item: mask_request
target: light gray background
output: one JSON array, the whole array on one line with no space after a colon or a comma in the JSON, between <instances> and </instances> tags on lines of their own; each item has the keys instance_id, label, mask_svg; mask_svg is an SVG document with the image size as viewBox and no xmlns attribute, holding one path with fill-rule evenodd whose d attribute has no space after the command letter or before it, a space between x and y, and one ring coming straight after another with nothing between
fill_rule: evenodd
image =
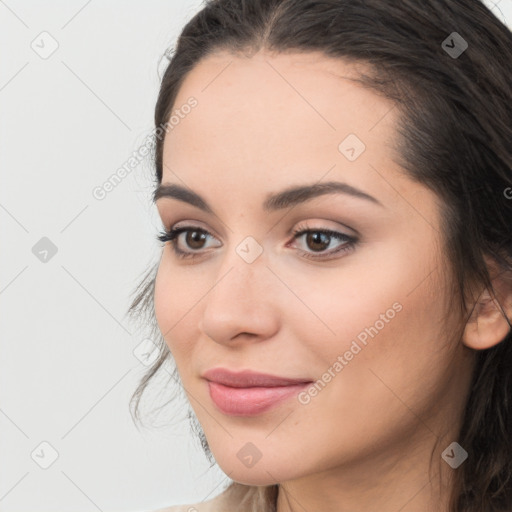
<instances>
[{"instance_id":1,"label":"light gray background","mask_svg":"<svg viewBox=\"0 0 512 512\"><path fill-rule=\"evenodd\" d=\"M138 431L128 412L128 401L146 368L132 353L145 337L126 317L131 294L143 271L159 258L159 242L154 238L161 224L150 199L153 186L150 161L138 166L102 200L95 199L91 193L122 166L153 129L153 112L160 78L166 63L163 52L172 45L183 24L202 6L199 0L106 1L66 0L47 2L0 0L0 173L0 218L3 239L0 254L0 461L0 512L43 511L144 511L180 503L192 503L217 495L230 481L217 467L211 469L181 410L176 413L183 421L167 428ZM45 236L57 247L57 253L43 264L31 249ZM497 16L512 26L512 0L487 0ZM46 30L59 47L49 58L41 58L30 44L49 50L53 40L39 34ZM59 456L46 470L38 464L53 452L41 442L49 443Z\"/></svg>"}]
</instances>

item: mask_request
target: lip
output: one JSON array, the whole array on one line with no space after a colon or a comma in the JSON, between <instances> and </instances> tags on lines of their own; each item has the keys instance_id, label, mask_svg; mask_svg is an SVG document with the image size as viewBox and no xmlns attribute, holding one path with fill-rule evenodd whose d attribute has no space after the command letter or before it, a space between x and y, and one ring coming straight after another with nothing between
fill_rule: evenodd
<instances>
[{"instance_id":1,"label":"lip","mask_svg":"<svg viewBox=\"0 0 512 512\"><path fill-rule=\"evenodd\" d=\"M210 397L217 407L225 414L239 416L251 416L259 414L270 409L295 395L314 381L301 378L289 378L255 372L248 370L236 372L221 368L215 368L207 371L202 375L208 382Z\"/></svg>"}]
</instances>

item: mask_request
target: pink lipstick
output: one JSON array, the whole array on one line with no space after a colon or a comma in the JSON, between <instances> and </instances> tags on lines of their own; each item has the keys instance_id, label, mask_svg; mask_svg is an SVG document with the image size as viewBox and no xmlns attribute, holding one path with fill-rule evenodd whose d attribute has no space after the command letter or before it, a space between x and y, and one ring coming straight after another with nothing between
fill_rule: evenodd
<instances>
[{"instance_id":1,"label":"pink lipstick","mask_svg":"<svg viewBox=\"0 0 512 512\"><path fill-rule=\"evenodd\" d=\"M208 382L210 397L218 408L225 414L239 416L253 416L264 412L277 405L288 398L295 396L313 382L308 379L298 378L289 378L253 372L249 370L234 372L221 368L207 370L203 375Z\"/></svg>"}]
</instances>

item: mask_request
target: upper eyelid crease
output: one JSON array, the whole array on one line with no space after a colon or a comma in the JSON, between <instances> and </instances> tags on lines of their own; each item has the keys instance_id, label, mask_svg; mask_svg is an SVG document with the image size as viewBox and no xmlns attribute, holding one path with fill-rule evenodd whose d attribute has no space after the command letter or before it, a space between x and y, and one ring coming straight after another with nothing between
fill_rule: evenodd
<instances>
[{"instance_id":1,"label":"upper eyelid crease","mask_svg":"<svg viewBox=\"0 0 512 512\"><path fill-rule=\"evenodd\" d=\"M329 262L329 257L337 254L352 250L360 241L358 236L348 235L345 233L334 230L323 228L312 228L306 227L303 229L298 229L294 231L294 240L309 232L321 232L326 234L331 238L344 242L340 248L323 253L315 257L309 256L313 260L323 261L325 256ZM200 257L201 253L190 252L181 250L177 246L178 239L181 234L192 231L202 231L213 238L217 238L206 229L191 225L186 225L178 228L165 229L157 238L162 241L171 241L171 247L175 254L181 258L188 257ZM300 252L307 253L307 251L300 250Z\"/></svg>"},{"instance_id":2,"label":"upper eyelid crease","mask_svg":"<svg viewBox=\"0 0 512 512\"><path fill-rule=\"evenodd\" d=\"M312 185L293 187L288 188L281 192L268 195L263 204L264 211L271 212L297 205L322 195L338 193L366 200L384 208L384 205L376 198L360 190L345 183L332 182L319 183ZM159 185L155 190L153 194L153 202L155 203L161 198L167 197L176 199L192 205L208 213L213 214L213 210L203 197L189 189L176 184L165 183Z\"/></svg>"}]
</instances>

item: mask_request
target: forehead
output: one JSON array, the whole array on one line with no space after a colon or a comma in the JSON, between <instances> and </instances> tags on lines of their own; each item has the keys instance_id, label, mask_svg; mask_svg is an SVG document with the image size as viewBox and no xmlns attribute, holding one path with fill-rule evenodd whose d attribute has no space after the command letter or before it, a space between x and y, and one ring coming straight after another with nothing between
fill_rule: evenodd
<instances>
[{"instance_id":1,"label":"forehead","mask_svg":"<svg viewBox=\"0 0 512 512\"><path fill-rule=\"evenodd\" d=\"M378 162L379 167L394 166L388 144L394 135L395 112L392 103L349 79L358 77L358 70L369 71L361 65L330 58L318 53L296 54L271 54L259 52L251 57L243 57L220 51L200 61L186 77L177 95L173 112L179 111L192 95L198 103L188 114L180 116L180 120L165 137L163 181L176 181L175 173L191 186L198 186L204 179L214 188L222 189L235 183L249 183L256 189L266 190L293 182L321 180L329 171L329 179L339 179L370 188L375 178L370 162ZM364 152L354 161L350 161L340 152L339 145L353 133L365 146Z\"/></svg>"}]
</instances>

